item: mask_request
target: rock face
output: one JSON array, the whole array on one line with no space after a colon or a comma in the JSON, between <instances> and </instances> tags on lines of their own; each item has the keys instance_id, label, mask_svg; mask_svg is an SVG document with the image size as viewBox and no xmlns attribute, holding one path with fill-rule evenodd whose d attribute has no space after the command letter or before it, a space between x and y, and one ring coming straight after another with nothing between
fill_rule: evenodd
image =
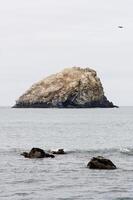
<instances>
[{"instance_id":1,"label":"rock face","mask_svg":"<svg viewBox=\"0 0 133 200\"><path fill-rule=\"evenodd\" d=\"M116 169L116 167L112 162L112 161L101 156L97 156L99 157L93 157L89 163L88 162L87 167L89 167L91 169L109 169L107 170L112 169Z\"/></svg>"},{"instance_id":2,"label":"rock face","mask_svg":"<svg viewBox=\"0 0 133 200\"><path fill-rule=\"evenodd\" d=\"M115 107L112 102L108 101L104 94L103 88L99 78L97 76L97 72L89 68L85 68L73 67L74 68L69 68L65 69L61 72L50 76L33 85L31 88L16 101L16 105L13 107L20 108L50 108L54 107L61 108L82 108L101 107L106 108L111 107Z\"/></svg>"},{"instance_id":3,"label":"rock face","mask_svg":"<svg viewBox=\"0 0 133 200\"><path fill-rule=\"evenodd\" d=\"M29 153L27 152L22 152L24 153L20 154L26 158L48 158L46 157L54 158L55 156L51 154L45 153L46 152L42 149L38 148L32 148L30 152Z\"/></svg>"}]
</instances>

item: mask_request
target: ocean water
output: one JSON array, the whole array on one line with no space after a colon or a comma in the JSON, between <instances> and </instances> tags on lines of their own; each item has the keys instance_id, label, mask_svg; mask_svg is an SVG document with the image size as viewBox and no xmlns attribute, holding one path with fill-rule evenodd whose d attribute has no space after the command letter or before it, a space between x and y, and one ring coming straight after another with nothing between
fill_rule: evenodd
<instances>
[{"instance_id":1,"label":"ocean water","mask_svg":"<svg viewBox=\"0 0 133 200\"><path fill-rule=\"evenodd\" d=\"M80 200L95 200L129 200L133 199L133 107L120 107L122 108L106 109L22 109L0 108L0 200ZM58 155L53 159L48 158L42 159L27 159L19 155L24 151L28 151L33 147L39 147L45 149L45 150L63 148L68 153L65 155ZM86 167L91 158L99 155L106 157L112 160L118 169L116 170L91 170Z\"/></svg>"}]
</instances>

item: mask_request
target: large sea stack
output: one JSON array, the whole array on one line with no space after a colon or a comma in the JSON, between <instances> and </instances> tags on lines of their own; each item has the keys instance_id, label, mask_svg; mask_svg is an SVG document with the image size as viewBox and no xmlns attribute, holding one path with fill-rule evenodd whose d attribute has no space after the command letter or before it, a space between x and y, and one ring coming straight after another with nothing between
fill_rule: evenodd
<instances>
[{"instance_id":1,"label":"large sea stack","mask_svg":"<svg viewBox=\"0 0 133 200\"><path fill-rule=\"evenodd\" d=\"M60 72L56 74L50 76L46 78L35 84L27 91L16 101L15 108L90 108L94 107L109 108L115 107L112 102L109 102L105 96L101 82L97 75L96 71L93 70L89 68L85 68L73 67L71 68L67 68Z\"/></svg>"}]
</instances>

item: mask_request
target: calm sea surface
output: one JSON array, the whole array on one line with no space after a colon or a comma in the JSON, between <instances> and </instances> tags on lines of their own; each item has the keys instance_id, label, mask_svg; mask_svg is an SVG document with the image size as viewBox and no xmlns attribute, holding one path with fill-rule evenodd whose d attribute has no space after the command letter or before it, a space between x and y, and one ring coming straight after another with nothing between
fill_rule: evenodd
<instances>
[{"instance_id":1,"label":"calm sea surface","mask_svg":"<svg viewBox=\"0 0 133 200\"><path fill-rule=\"evenodd\" d=\"M34 109L22 109L0 108L0 200L80 200L95 200L133 200L133 107L122 107L118 109ZM53 149L64 148L67 153L66 155L59 155L52 159L47 158L43 159L27 159L19 155L24 151L28 151L33 147L39 147L46 150ZM104 156L112 160L118 168L117 170L108 171L104 170L91 170L86 167L87 164L92 157L100 155Z\"/></svg>"}]
</instances>

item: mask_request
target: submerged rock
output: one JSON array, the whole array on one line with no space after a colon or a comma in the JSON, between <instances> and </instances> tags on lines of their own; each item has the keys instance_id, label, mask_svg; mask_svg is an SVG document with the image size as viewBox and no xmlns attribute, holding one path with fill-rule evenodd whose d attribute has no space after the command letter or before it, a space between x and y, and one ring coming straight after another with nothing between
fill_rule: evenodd
<instances>
[{"instance_id":1,"label":"submerged rock","mask_svg":"<svg viewBox=\"0 0 133 200\"><path fill-rule=\"evenodd\" d=\"M19 98L16 102L15 108L51 108L55 107L60 108L87 108L98 107L109 108L116 107L113 103L108 101L104 94L103 88L100 80L97 76L97 72L89 68L85 68L73 67L74 68L69 68L65 69L61 72L50 76L33 85L28 91Z\"/></svg>"},{"instance_id":2,"label":"submerged rock","mask_svg":"<svg viewBox=\"0 0 133 200\"><path fill-rule=\"evenodd\" d=\"M22 152L24 153L20 154L26 158L46 158L47 157L54 158L55 156L51 154L45 153L45 151L39 148L32 148L30 152L29 153L27 152Z\"/></svg>"},{"instance_id":3,"label":"submerged rock","mask_svg":"<svg viewBox=\"0 0 133 200\"><path fill-rule=\"evenodd\" d=\"M89 167L91 169L108 169L108 170L112 169L116 169L116 167L111 160L105 158L101 156L97 156L99 157L93 157L89 163L88 162L87 167Z\"/></svg>"},{"instance_id":4,"label":"submerged rock","mask_svg":"<svg viewBox=\"0 0 133 200\"><path fill-rule=\"evenodd\" d=\"M67 154L64 152L64 149L59 149L56 151L51 151L52 154L61 154L59 155L63 154Z\"/></svg>"}]
</instances>

